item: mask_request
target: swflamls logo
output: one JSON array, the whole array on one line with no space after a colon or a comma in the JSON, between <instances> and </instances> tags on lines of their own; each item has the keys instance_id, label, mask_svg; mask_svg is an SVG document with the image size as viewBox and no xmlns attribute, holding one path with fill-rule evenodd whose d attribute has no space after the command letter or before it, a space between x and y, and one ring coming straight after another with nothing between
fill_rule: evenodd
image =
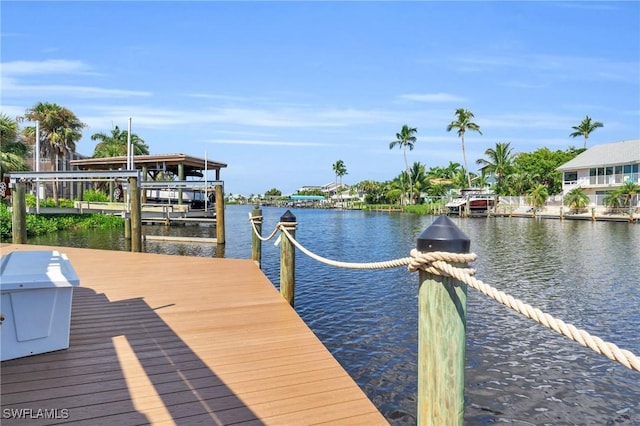
<instances>
[{"instance_id":1,"label":"swflamls logo","mask_svg":"<svg viewBox=\"0 0 640 426\"><path fill-rule=\"evenodd\" d=\"M69 419L69 409L43 409L21 408L6 408L2 410L2 419L27 419L31 420L36 419L59 420Z\"/></svg>"}]
</instances>

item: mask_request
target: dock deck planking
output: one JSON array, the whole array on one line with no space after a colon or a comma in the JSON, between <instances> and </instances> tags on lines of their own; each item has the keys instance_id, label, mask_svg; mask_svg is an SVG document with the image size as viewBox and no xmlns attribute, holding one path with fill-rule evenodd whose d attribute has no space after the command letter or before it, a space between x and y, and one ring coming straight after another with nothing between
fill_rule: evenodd
<instances>
[{"instance_id":1,"label":"dock deck planking","mask_svg":"<svg viewBox=\"0 0 640 426\"><path fill-rule=\"evenodd\" d=\"M66 254L80 279L80 286L74 289L69 349L6 361L0 365L2 409L67 409L68 419L30 419L29 424L185 424L300 425L316 424L351 425L383 425L388 423L344 370L251 260L207 258L26 245L2 245L2 255L15 250L57 250ZM25 423L21 420L3 418L2 425Z\"/></svg>"}]
</instances>

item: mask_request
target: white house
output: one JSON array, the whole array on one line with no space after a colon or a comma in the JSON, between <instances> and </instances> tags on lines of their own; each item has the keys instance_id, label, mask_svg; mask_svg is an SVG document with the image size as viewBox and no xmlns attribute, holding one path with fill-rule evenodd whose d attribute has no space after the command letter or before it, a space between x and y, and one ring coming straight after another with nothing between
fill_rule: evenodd
<instances>
[{"instance_id":1,"label":"white house","mask_svg":"<svg viewBox=\"0 0 640 426\"><path fill-rule=\"evenodd\" d=\"M558 168L563 174L563 195L575 188L582 188L591 199L594 205L602 205L604 196L627 182L633 182L640 185L640 139L632 140L593 146Z\"/></svg>"}]
</instances>

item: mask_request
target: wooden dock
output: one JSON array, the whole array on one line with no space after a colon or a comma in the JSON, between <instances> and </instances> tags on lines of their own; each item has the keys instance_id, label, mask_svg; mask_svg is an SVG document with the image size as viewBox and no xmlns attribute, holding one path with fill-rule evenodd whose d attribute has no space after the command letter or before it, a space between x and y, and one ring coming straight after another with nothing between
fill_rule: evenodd
<instances>
[{"instance_id":1,"label":"wooden dock","mask_svg":"<svg viewBox=\"0 0 640 426\"><path fill-rule=\"evenodd\" d=\"M1 245L2 255L17 250L57 250L66 254L80 279L80 286L74 289L69 349L1 362L1 425L21 424L153 425L234 425L378 425L389 424L350 377L251 260L207 258L26 245Z\"/></svg>"}]
</instances>

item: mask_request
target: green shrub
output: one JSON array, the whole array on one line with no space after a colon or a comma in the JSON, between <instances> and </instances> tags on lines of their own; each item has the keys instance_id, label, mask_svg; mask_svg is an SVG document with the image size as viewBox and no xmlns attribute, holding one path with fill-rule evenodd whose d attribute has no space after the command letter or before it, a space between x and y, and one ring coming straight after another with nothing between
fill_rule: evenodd
<instances>
[{"instance_id":1,"label":"green shrub","mask_svg":"<svg viewBox=\"0 0 640 426\"><path fill-rule=\"evenodd\" d=\"M89 202L108 202L109 198L107 194L101 191L93 190L88 190L83 192L83 200Z\"/></svg>"},{"instance_id":2,"label":"green shrub","mask_svg":"<svg viewBox=\"0 0 640 426\"><path fill-rule=\"evenodd\" d=\"M35 194L26 194L25 197L26 205L30 208L36 208L36 204L37 202ZM40 207L48 208L52 208L56 207L54 199L51 197L44 199L40 199ZM58 203L60 208L74 208L75 206L74 201L62 198L59 198Z\"/></svg>"}]
</instances>

